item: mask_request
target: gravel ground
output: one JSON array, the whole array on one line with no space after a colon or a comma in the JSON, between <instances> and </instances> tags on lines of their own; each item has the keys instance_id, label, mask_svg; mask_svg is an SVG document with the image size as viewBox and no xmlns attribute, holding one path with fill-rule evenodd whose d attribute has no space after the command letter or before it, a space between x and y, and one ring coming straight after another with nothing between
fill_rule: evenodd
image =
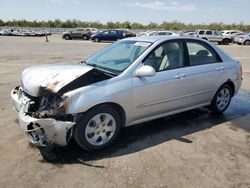
<instances>
[{"instance_id":1,"label":"gravel ground","mask_svg":"<svg viewBox=\"0 0 250 188\"><path fill-rule=\"evenodd\" d=\"M127 128L122 131L120 137L114 145L104 150L93 153L84 152L72 141L68 147L61 148L62 160L55 164L44 161L36 148L29 145L23 132L19 127L17 119L10 103L10 92L13 87L19 84L22 70L30 66L41 64L64 62L78 62L110 43L94 43L90 41L82 41L78 40L68 41L63 40L58 36L51 36L47 44L43 38L0 37L0 99L0 130L1 134L0 139L0 187L104 187L151 187L190 187L194 188L221 187L250 188L250 72L250 47L234 45L220 46L224 50L242 63L244 80L240 92L234 98L228 110L221 116L213 116L205 109L198 109Z\"/></svg>"}]
</instances>

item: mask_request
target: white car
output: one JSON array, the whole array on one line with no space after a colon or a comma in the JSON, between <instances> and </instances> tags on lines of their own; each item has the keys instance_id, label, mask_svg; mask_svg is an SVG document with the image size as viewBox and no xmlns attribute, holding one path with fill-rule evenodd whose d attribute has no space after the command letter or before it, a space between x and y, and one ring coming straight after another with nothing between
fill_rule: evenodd
<instances>
[{"instance_id":1,"label":"white car","mask_svg":"<svg viewBox=\"0 0 250 188\"><path fill-rule=\"evenodd\" d=\"M244 33L242 31L234 30L223 30L222 32L221 30L222 36L224 37L224 41L226 39L228 39L231 43L233 39L236 35Z\"/></svg>"},{"instance_id":2,"label":"white car","mask_svg":"<svg viewBox=\"0 0 250 188\"><path fill-rule=\"evenodd\" d=\"M199 39L186 37L151 36L153 37L135 37L118 41L96 53L81 64L66 64L42 65L28 68L22 72L21 85L12 90L11 95L13 105L18 115L20 125L32 143L42 148L47 148L51 146L64 146L68 144L69 140L73 137L82 148L90 151L100 149L112 143L119 134L121 128L177 113L200 107L209 106L211 110L217 113L223 113L228 107L232 97L236 95L241 85L242 72L240 63L227 55L219 48L210 42ZM42 153L46 160L47 156Z\"/></svg>"},{"instance_id":3,"label":"white car","mask_svg":"<svg viewBox=\"0 0 250 188\"><path fill-rule=\"evenodd\" d=\"M250 33L246 33L248 34L242 35L240 36L238 40L238 44L242 45L240 44L249 45L250 45Z\"/></svg>"},{"instance_id":4,"label":"white car","mask_svg":"<svg viewBox=\"0 0 250 188\"><path fill-rule=\"evenodd\" d=\"M222 33L218 31L212 30L196 30L194 34L194 37L203 38L201 39L207 40L211 42L217 42L219 44L223 44L227 45L229 44L231 40L222 36Z\"/></svg>"},{"instance_id":5,"label":"white car","mask_svg":"<svg viewBox=\"0 0 250 188\"><path fill-rule=\"evenodd\" d=\"M179 36L179 35L171 31L158 31L153 33L149 36L154 35L164 35L171 36L169 35L174 36Z\"/></svg>"}]
</instances>

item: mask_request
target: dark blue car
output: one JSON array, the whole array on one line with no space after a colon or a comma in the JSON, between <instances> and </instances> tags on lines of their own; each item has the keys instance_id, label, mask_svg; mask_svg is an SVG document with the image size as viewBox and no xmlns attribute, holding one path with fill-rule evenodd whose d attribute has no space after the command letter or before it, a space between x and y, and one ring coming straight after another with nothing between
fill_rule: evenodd
<instances>
[{"instance_id":1,"label":"dark blue car","mask_svg":"<svg viewBox=\"0 0 250 188\"><path fill-rule=\"evenodd\" d=\"M96 42L99 42L103 40L106 41L114 41L125 38L126 36L124 32L125 31L119 30L106 30L102 31L92 35L90 39Z\"/></svg>"}]
</instances>

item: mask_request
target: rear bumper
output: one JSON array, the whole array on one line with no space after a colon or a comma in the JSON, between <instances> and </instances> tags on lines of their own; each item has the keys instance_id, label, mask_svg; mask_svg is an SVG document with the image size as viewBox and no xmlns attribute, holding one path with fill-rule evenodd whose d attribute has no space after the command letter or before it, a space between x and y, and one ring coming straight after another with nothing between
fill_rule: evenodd
<instances>
[{"instance_id":1,"label":"rear bumper","mask_svg":"<svg viewBox=\"0 0 250 188\"><path fill-rule=\"evenodd\" d=\"M63 121L59 121L55 119L51 118L44 118L38 119L31 116L30 116L28 112L29 106L33 101L26 96L24 96L21 88L17 87L17 88L13 89L11 93L11 97L14 110L17 112L20 125L23 130L26 134L31 143L37 146L45 146L53 144L63 146L67 145L67 135L72 127L75 125L75 122Z\"/></svg>"}]
</instances>

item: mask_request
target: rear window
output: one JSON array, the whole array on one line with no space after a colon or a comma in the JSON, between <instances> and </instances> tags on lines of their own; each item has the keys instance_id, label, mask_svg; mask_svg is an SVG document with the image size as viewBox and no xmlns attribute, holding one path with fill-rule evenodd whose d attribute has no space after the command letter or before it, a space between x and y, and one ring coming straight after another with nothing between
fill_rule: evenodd
<instances>
[{"instance_id":1,"label":"rear window","mask_svg":"<svg viewBox=\"0 0 250 188\"><path fill-rule=\"evenodd\" d=\"M220 61L217 55L212 48L203 43L199 42L192 41L188 41L187 44L188 52L190 63L191 66L207 64L215 63L220 62Z\"/></svg>"}]
</instances>

